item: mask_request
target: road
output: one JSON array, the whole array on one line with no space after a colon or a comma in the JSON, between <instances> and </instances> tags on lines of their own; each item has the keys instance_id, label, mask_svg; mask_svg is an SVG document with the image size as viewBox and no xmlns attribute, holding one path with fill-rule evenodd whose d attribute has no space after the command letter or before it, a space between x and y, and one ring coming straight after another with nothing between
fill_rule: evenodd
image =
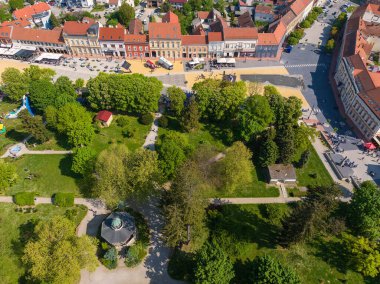
<instances>
[{"instance_id":1,"label":"road","mask_svg":"<svg viewBox=\"0 0 380 284\"><path fill-rule=\"evenodd\" d=\"M340 114L329 82L328 73L331 61L331 55L320 52L319 44L326 42L331 28L331 24L336 16L340 13L339 7L348 1L339 0L328 12L326 16L322 17L309 29L305 29L305 35L298 45L294 47L291 53L283 53L281 60L291 75L302 75L304 84L303 95L312 108L309 113L304 113L304 117L314 118L323 124L325 131L330 134L336 130L338 134L346 142L339 142L334 145L343 150L342 155L347 157L357 165L354 169L354 175L359 181L372 180L380 185L380 170L378 156L367 155L364 153L361 145L357 145L360 140L356 137L351 129L347 125L344 119ZM327 149L324 147L315 147L319 155L323 157L323 152ZM376 175L372 178L368 173L372 170ZM332 15L335 11L337 15ZM330 170L330 165L326 167Z\"/></svg>"}]
</instances>

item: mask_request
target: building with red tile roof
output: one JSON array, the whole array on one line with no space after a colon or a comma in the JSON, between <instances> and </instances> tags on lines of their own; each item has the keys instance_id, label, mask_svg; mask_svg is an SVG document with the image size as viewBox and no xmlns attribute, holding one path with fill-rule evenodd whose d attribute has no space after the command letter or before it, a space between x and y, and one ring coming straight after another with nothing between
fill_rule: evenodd
<instances>
[{"instance_id":1,"label":"building with red tile roof","mask_svg":"<svg viewBox=\"0 0 380 284\"><path fill-rule=\"evenodd\" d=\"M269 22L269 23L273 22L275 18L275 14L272 7L271 6L261 5L256 5L254 15L255 21Z\"/></svg>"},{"instance_id":2,"label":"building with red tile roof","mask_svg":"<svg viewBox=\"0 0 380 284\"><path fill-rule=\"evenodd\" d=\"M103 127L109 127L113 119L113 115L112 112L105 110L101 110L103 111L99 111L95 119L96 121L100 122Z\"/></svg>"},{"instance_id":3,"label":"building with red tile roof","mask_svg":"<svg viewBox=\"0 0 380 284\"><path fill-rule=\"evenodd\" d=\"M374 53L380 54L380 19L377 13L380 13L380 5L368 4L359 7L355 10L346 24L334 77L334 82L339 93L339 97L342 103L346 117L351 121L359 135L368 141L372 140L380 146L380 68L371 61Z\"/></svg>"},{"instance_id":4,"label":"building with red tile roof","mask_svg":"<svg viewBox=\"0 0 380 284\"><path fill-rule=\"evenodd\" d=\"M0 47L11 47L12 45L12 41L11 37L12 31L12 27L8 26L0 26Z\"/></svg>"},{"instance_id":5,"label":"building with red tile roof","mask_svg":"<svg viewBox=\"0 0 380 284\"><path fill-rule=\"evenodd\" d=\"M19 9L16 9L12 14L14 20L27 20L33 26L35 26L43 28L49 28L49 21L51 13L51 11L50 7L47 3L43 2L39 2L39 3Z\"/></svg>"},{"instance_id":6,"label":"building with red tile roof","mask_svg":"<svg viewBox=\"0 0 380 284\"><path fill-rule=\"evenodd\" d=\"M150 49L151 57L161 57L161 56L169 58L181 58L181 29L179 23L149 23L149 35Z\"/></svg>"},{"instance_id":7,"label":"building with red tile roof","mask_svg":"<svg viewBox=\"0 0 380 284\"><path fill-rule=\"evenodd\" d=\"M207 57L208 53L208 48L206 35L182 35L182 57L185 58L191 58L198 57L202 58Z\"/></svg>"},{"instance_id":8,"label":"building with red tile roof","mask_svg":"<svg viewBox=\"0 0 380 284\"><path fill-rule=\"evenodd\" d=\"M133 58L135 58L150 57L149 46L148 38L147 35L133 34L126 34L124 37L124 41L126 53L126 57Z\"/></svg>"},{"instance_id":9,"label":"building with red tile roof","mask_svg":"<svg viewBox=\"0 0 380 284\"><path fill-rule=\"evenodd\" d=\"M21 20L5 21L0 24L2 26L15 26L25 28L32 28L32 25L28 20L24 19L19 19Z\"/></svg>"},{"instance_id":10,"label":"building with red tile roof","mask_svg":"<svg viewBox=\"0 0 380 284\"><path fill-rule=\"evenodd\" d=\"M103 55L99 41L99 23L91 21L78 22L74 21L65 21L62 34L70 54L80 56L88 56L86 55L95 56L99 56Z\"/></svg>"},{"instance_id":11,"label":"building with red tile roof","mask_svg":"<svg viewBox=\"0 0 380 284\"><path fill-rule=\"evenodd\" d=\"M222 32L209 32L207 35L208 49L209 57L214 58L219 57L223 57L224 55L224 43L223 36Z\"/></svg>"},{"instance_id":12,"label":"building with red tile roof","mask_svg":"<svg viewBox=\"0 0 380 284\"><path fill-rule=\"evenodd\" d=\"M143 24L141 20L137 19L132 19L129 24L129 25L128 29L130 34L143 34L144 30L143 28Z\"/></svg>"},{"instance_id":13,"label":"building with red tile roof","mask_svg":"<svg viewBox=\"0 0 380 284\"><path fill-rule=\"evenodd\" d=\"M124 37L126 33L126 32L125 28L109 27L100 27L99 30L99 38L98 36L99 43L101 47L102 54L106 56L117 57L125 57L125 52Z\"/></svg>"},{"instance_id":14,"label":"building with red tile roof","mask_svg":"<svg viewBox=\"0 0 380 284\"><path fill-rule=\"evenodd\" d=\"M179 22L178 16L172 12L170 11L166 13L162 18L162 23L169 23L178 24Z\"/></svg>"}]
</instances>

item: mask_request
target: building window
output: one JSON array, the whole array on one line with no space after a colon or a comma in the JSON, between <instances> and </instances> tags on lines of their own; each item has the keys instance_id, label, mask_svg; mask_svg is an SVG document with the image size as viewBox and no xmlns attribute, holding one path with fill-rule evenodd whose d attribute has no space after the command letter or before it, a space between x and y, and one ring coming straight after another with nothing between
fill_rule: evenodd
<instances>
[{"instance_id":1,"label":"building window","mask_svg":"<svg viewBox=\"0 0 380 284\"><path fill-rule=\"evenodd\" d=\"M134 45L133 50L136 51L137 49L136 45L135 47Z\"/></svg>"},{"instance_id":2,"label":"building window","mask_svg":"<svg viewBox=\"0 0 380 284\"><path fill-rule=\"evenodd\" d=\"M141 51L143 51L143 47L140 46L139 49Z\"/></svg>"}]
</instances>

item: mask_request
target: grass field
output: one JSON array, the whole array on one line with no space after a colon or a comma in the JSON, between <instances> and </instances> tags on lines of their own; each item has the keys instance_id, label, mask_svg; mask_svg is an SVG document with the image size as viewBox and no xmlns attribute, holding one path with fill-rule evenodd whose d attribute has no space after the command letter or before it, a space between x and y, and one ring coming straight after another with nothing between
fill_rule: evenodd
<instances>
[{"instance_id":1,"label":"grass field","mask_svg":"<svg viewBox=\"0 0 380 284\"><path fill-rule=\"evenodd\" d=\"M260 209L262 205L226 205L221 208L219 216L211 227L211 232L217 231L217 236L224 236L219 238L219 242L224 249L235 263L235 268L236 276L233 283L248 284L247 276L251 271L251 264L253 259L257 256L267 254L271 255L280 260L284 264L294 269L301 279L301 283L346 283L355 284L366 283L361 275L349 270L343 270L328 259L328 249L324 246L312 244L302 244L291 247L287 249L281 247L276 244L276 239L280 231L279 225L275 225L271 222L262 216ZM174 259L169 262L169 271L173 277L181 279L185 278L189 279L193 264L191 260L191 256L182 257L181 261ZM288 205L282 204L276 204L279 210L285 212L289 210ZM174 271L182 272L175 274Z\"/></svg>"},{"instance_id":2,"label":"grass field","mask_svg":"<svg viewBox=\"0 0 380 284\"><path fill-rule=\"evenodd\" d=\"M0 246L1 250L0 259L0 279L2 284L24 283L19 279L24 275L25 270L21 262L22 250L25 245L20 237L21 237L21 233L20 226L33 219L47 219L55 215L63 215L67 209L58 207L51 205L40 205L36 206L38 212L34 213L23 213L15 212L16 205L12 204L0 204ZM86 213L86 207L77 207L79 210L78 218L75 220L78 225Z\"/></svg>"},{"instance_id":3,"label":"grass field","mask_svg":"<svg viewBox=\"0 0 380 284\"><path fill-rule=\"evenodd\" d=\"M8 195L21 191L26 191L35 192L42 196L50 196L57 192L73 192L76 196L80 196L80 185L81 179L73 174L70 169L71 167L71 159L70 155L25 155L15 160L8 160L16 165L19 178L16 184L11 188L5 192ZM31 180L27 178L31 176Z\"/></svg>"},{"instance_id":4,"label":"grass field","mask_svg":"<svg viewBox=\"0 0 380 284\"><path fill-rule=\"evenodd\" d=\"M303 168L296 168L296 171L298 183L299 186L313 187L317 186L330 185L333 183L333 180L320 159L314 147L310 147L310 156L308 161ZM314 179L313 174L317 174Z\"/></svg>"}]
</instances>

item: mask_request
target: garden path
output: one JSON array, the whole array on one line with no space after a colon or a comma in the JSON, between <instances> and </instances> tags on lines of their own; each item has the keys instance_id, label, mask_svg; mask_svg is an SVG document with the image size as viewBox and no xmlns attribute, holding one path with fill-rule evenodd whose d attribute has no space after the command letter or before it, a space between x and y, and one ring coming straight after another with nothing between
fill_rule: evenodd
<instances>
[{"instance_id":1,"label":"garden path","mask_svg":"<svg viewBox=\"0 0 380 284\"><path fill-rule=\"evenodd\" d=\"M49 150L45 150L33 151L28 149L24 143L17 143L17 144L10 146L7 150L0 158L2 158L13 157L13 158L22 156L23 155L31 154L44 155L53 155L68 154L72 154L72 151L61 151ZM11 150L15 148L16 147L20 147L20 149L18 152L14 152Z\"/></svg>"}]
</instances>

